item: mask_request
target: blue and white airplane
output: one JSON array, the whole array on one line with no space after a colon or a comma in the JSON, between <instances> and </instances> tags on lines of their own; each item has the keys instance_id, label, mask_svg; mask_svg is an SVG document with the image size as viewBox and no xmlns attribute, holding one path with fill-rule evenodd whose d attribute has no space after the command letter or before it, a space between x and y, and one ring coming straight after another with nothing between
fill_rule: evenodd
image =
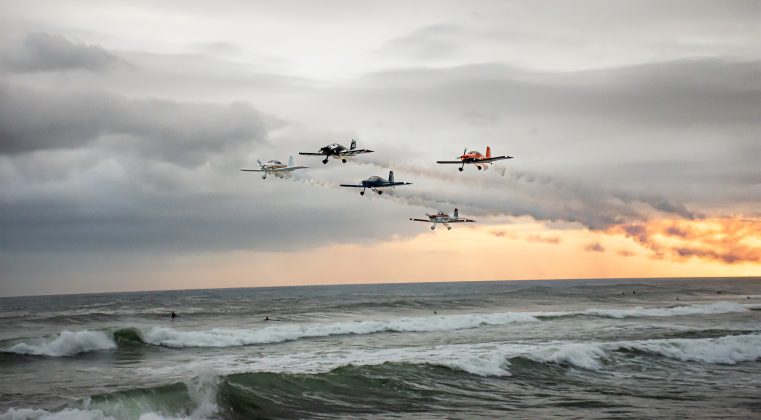
<instances>
[{"instance_id":1,"label":"blue and white airplane","mask_svg":"<svg viewBox=\"0 0 761 420\"><path fill-rule=\"evenodd\" d=\"M291 175L294 170L305 169L308 167L302 166L294 166L293 156L290 156L287 165L277 160L271 160L265 163L258 160L257 161L260 166L260 169L246 169L242 168L241 171L252 172L263 172L262 179L266 179L269 173L281 179Z\"/></svg>"},{"instance_id":2,"label":"blue and white airplane","mask_svg":"<svg viewBox=\"0 0 761 420\"><path fill-rule=\"evenodd\" d=\"M362 184L340 184L341 187L363 188L359 195L364 195L366 189L370 189L380 195L383 193L382 189L387 188L392 188L403 185L411 185L411 182L395 182L393 171L389 171L388 180L385 179L379 176L372 176L360 182Z\"/></svg>"}]
</instances>

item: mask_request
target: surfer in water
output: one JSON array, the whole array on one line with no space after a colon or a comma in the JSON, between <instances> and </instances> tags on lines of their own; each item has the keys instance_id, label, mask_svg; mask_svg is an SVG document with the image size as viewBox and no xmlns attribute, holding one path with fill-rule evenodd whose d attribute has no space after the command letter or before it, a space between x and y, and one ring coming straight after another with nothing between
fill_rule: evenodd
<instances>
[{"instance_id":1,"label":"surfer in water","mask_svg":"<svg viewBox=\"0 0 761 420\"><path fill-rule=\"evenodd\" d=\"M173 310L171 313L171 319L173 320L179 315L176 315L176 314Z\"/></svg>"}]
</instances>

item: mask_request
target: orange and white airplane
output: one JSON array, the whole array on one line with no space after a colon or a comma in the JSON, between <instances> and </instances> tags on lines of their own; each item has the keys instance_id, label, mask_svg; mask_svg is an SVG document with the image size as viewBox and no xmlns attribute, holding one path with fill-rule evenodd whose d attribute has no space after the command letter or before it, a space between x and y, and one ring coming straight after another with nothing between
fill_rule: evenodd
<instances>
[{"instance_id":1,"label":"orange and white airplane","mask_svg":"<svg viewBox=\"0 0 761 420\"><path fill-rule=\"evenodd\" d=\"M457 158L460 160L444 161L437 161L438 164L460 164L459 171L463 171L465 164L474 164L479 170L488 169L489 164L496 161L514 158L510 156L499 156L493 157L491 154L491 150L489 146L487 146L485 156L477 151L468 151L466 147L462 155Z\"/></svg>"}]
</instances>

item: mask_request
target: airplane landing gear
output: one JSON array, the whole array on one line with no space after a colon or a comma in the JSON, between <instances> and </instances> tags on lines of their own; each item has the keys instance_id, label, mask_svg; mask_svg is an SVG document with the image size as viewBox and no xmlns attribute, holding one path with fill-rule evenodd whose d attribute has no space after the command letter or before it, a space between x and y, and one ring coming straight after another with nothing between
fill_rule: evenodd
<instances>
[{"instance_id":1,"label":"airplane landing gear","mask_svg":"<svg viewBox=\"0 0 761 420\"><path fill-rule=\"evenodd\" d=\"M342 159L342 163L347 163L347 160L346 159Z\"/></svg>"},{"instance_id":2,"label":"airplane landing gear","mask_svg":"<svg viewBox=\"0 0 761 420\"><path fill-rule=\"evenodd\" d=\"M465 169L462 167L458 168L459 171L461 172Z\"/></svg>"},{"instance_id":3,"label":"airplane landing gear","mask_svg":"<svg viewBox=\"0 0 761 420\"><path fill-rule=\"evenodd\" d=\"M362 197L365 193L365 191L361 191L360 194Z\"/></svg>"},{"instance_id":4,"label":"airplane landing gear","mask_svg":"<svg viewBox=\"0 0 761 420\"><path fill-rule=\"evenodd\" d=\"M435 228L435 224L433 227L432 225L430 229L432 230L435 230L436 226Z\"/></svg>"},{"instance_id":5,"label":"airplane landing gear","mask_svg":"<svg viewBox=\"0 0 761 420\"><path fill-rule=\"evenodd\" d=\"M479 171L483 169L482 168L481 166L477 166L477 167Z\"/></svg>"},{"instance_id":6,"label":"airplane landing gear","mask_svg":"<svg viewBox=\"0 0 761 420\"><path fill-rule=\"evenodd\" d=\"M383 191L377 191L378 196L379 195L382 195L383 193Z\"/></svg>"},{"instance_id":7,"label":"airplane landing gear","mask_svg":"<svg viewBox=\"0 0 761 420\"><path fill-rule=\"evenodd\" d=\"M326 158L323 160L322 161L323 164L327 164L328 162L328 158Z\"/></svg>"},{"instance_id":8,"label":"airplane landing gear","mask_svg":"<svg viewBox=\"0 0 761 420\"><path fill-rule=\"evenodd\" d=\"M451 226L447 226L447 229L450 230L453 228Z\"/></svg>"}]
</instances>

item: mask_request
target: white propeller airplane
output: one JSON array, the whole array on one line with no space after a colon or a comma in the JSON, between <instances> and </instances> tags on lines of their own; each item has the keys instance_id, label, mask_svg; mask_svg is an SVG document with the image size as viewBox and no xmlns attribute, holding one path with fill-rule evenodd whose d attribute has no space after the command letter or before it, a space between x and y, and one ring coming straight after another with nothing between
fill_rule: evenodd
<instances>
[{"instance_id":1,"label":"white propeller airplane","mask_svg":"<svg viewBox=\"0 0 761 420\"><path fill-rule=\"evenodd\" d=\"M323 164L327 164L329 158L339 159L344 163L348 162L346 158L355 156L359 154L372 153L372 150L364 149L356 149L356 140L353 139L349 148L337 143L330 144L319 149L319 151L314 153L310 152L300 152L299 155L318 156L325 156L322 162Z\"/></svg>"},{"instance_id":2,"label":"white propeller airplane","mask_svg":"<svg viewBox=\"0 0 761 420\"><path fill-rule=\"evenodd\" d=\"M367 188L368 188L380 195L383 193L382 188L392 188L403 185L411 185L411 182L394 182L394 175L393 171L389 171L388 180L378 176L372 176L367 179L362 181L361 184L340 184L341 187L363 188L359 195L364 195Z\"/></svg>"},{"instance_id":3,"label":"white propeller airplane","mask_svg":"<svg viewBox=\"0 0 761 420\"><path fill-rule=\"evenodd\" d=\"M438 164L460 164L459 171L463 172L465 164L472 164L476 165L478 170L488 169L490 163L501 160L514 158L510 156L500 156L492 157L490 147L487 146L485 156L477 151L470 151L469 153L466 147L462 155L457 158L460 160L446 161L437 161Z\"/></svg>"},{"instance_id":4,"label":"white propeller airplane","mask_svg":"<svg viewBox=\"0 0 761 420\"><path fill-rule=\"evenodd\" d=\"M269 173L281 179L291 175L294 170L305 169L308 167L302 166L294 166L293 156L290 156L287 165L277 160L271 160L265 163L258 160L257 161L260 166L260 169L246 169L242 168L241 171L252 172L263 172L262 179L266 179Z\"/></svg>"},{"instance_id":5,"label":"white propeller airplane","mask_svg":"<svg viewBox=\"0 0 761 420\"><path fill-rule=\"evenodd\" d=\"M425 214L429 217L426 219L410 218L411 221L428 222L432 223L431 230L435 229L437 224L441 223L449 230L453 229L448 223L457 223L476 222L475 220L464 218L459 218L459 213L457 208L455 208L453 216L451 218L446 212L440 211L436 214Z\"/></svg>"}]
</instances>

